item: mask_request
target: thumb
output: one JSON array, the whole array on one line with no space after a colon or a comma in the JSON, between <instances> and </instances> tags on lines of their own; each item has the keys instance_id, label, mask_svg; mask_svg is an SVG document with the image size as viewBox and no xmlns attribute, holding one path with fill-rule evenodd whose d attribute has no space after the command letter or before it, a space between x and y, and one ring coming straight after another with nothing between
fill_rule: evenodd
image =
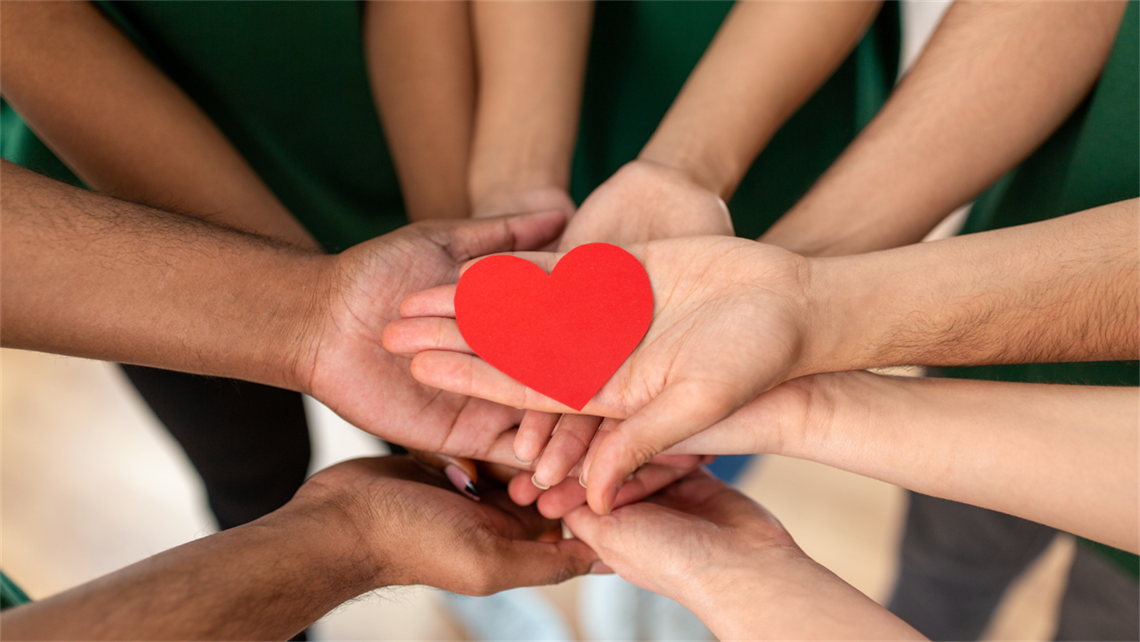
<instances>
[{"instance_id":1,"label":"thumb","mask_svg":"<svg viewBox=\"0 0 1140 642\"><path fill-rule=\"evenodd\" d=\"M461 263L475 257L496 253L539 249L557 238L566 222L565 214L557 211L541 213L452 222L440 225L432 239L447 250L454 260Z\"/></svg>"},{"instance_id":2,"label":"thumb","mask_svg":"<svg viewBox=\"0 0 1140 642\"><path fill-rule=\"evenodd\" d=\"M681 382L668 387L648 404L605 435L602 440L587 456L584 467L587 471L587 502L597 514L606 515L612 510L620 487L632 473L662 451L718 422L735 411L738 403L729 391L712 389L698 383Z\"/></svg>"},{"instance_id":3,"label":"thumb","mask_svg":"<svg viewBox=\"0 0 1140 642\"><path fill-rule=\"evenodd\" d=\"M544 542L521 540L506 540L504 544L507 549L498 557L501 561L498 566L499 575L507 585L487 587L492 592L518 586L535 586L557 584L577 576L588 573L593 564L598 561L598 557L590 547L581 540L573 539L561 539L554 542Z\"/></svg>"}]
</instances>

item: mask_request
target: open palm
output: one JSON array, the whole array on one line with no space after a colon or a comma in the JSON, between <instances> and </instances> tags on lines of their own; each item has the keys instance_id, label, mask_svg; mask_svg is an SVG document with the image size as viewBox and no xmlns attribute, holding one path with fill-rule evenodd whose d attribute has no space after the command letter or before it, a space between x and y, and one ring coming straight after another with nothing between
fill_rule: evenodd
<instances>
[{"instance_id":1,"label":"open palm","mask_svg":"<svg viewBox=\"0 0 1140 642\"><path fill-rule=\"evenodd\" d=\"M594 435L576 439L577 451L566 459L580 457L590 447L583 465L589 503L596 512L608 512L620 486L627 476L657 453L728 416L762 392L797 374L808 313L802 278L804 259L781 249L742 239L722 237L696 237L651 242L629 248L649 272L654 295L654 318L646 337L593 399L582 409L582 413L606 417ZM394 352L415 354L411 372L420 381L440 389L534 410L571 414L573 410L518 383L471 354L454 321L454 285L413 295L400 306L404 318L385 329L385 345ZM538 253L522 255L549 271L561 256Z\"/></svg>"},{"instance_id":2,"label":"open palm","mask_svg":"<svg viewBox=\"0 0 1140 642\"><path fill-rule=\"evenodd\" d=\"M462 263L487 253L539 248L551 242L559 234L564 218L561 213L474 221L434 221L417 223L352 248L338 256L328 279L330 296L315 303L317 311L304 354L297 366L302 388L351 423L382 438L410 448L514 464L508 431L519 423L523 412L493 402L438 390L413 380L408 369L408 359L388 353L381 345L381 331L397 316L399 301L412 292L456 281Z\"/></svg>"}]
</instances>

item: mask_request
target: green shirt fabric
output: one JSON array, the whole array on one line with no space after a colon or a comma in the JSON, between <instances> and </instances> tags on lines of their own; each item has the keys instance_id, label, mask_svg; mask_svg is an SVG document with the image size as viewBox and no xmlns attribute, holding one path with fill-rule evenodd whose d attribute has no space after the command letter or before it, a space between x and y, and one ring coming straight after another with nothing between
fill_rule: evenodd
<instances>
[{"instance_id":1,"label":"green shirt fabric","mask_svg":"<svg viewBox=\"0 0 1140 642\"><path fill-rule=\"evenodd\" d=\"M328 251L336 252L406 224L398 183L369 88L362 41L361 6L356 2L170 2L97 2L99 8L139 45L140 49L196 101L238 149L277 196ZM733 4L729 2L615 2L597 4L578 143L573 164L572 194L578 202L624 163L633 159L652 133ZM757 237L808 189L882 104L897 74L900 35L898 3L889 2L856 50L814 97L779 131L747 175L730 204L740 236ZM80 184L26 127L6 104L0 114L0 154L9 160L73 184Z\"/></svg>"},{"instance_id":2,"label":"green shirt fabric","mask_svg":"<svg viewBox=\"0 0 1140 642\"><path fill-rule=\"evenodd\" d=\"M1140 11L1140 5L1134 0L1128 5L1111 54L1098 84L1083 103L1041 148L977 200L964 227L964 234L1036 222L1140 196ZM959 378L1045 383L1140 386L1140 362L1118 362L1008 365L945 369L944 375ZM1140 557L1096 544L1096 549L1106 552L1134 575L1140 575Z\"/></svg>"},{"instance_id":3,"label":"green shirt fabric","mask_svg":"<svg viewBox=\"0 0 1140 642\"><path fill-rule=\"evenodd\" d=\"M32 601L8 576L0 571L0 610L5 610Z\"/></svg>"}]
</instances>

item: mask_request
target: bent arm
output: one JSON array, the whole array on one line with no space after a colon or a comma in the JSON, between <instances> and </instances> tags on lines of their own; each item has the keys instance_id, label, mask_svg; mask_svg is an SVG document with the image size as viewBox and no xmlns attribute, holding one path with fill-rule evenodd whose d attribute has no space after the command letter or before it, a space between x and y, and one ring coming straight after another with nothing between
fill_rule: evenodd
<instances>
[{"instance_id":1,"label":"bent arm","mask_svg":"<svg viewBox=\"0 0 1140 642\"><path fill-rule=\"evenodd\" d=\"M970 201L1044 142L1082 101L1096 81L1112 49L1126 3L1039 3L957 2L950 8L926 49L880 113L798 204L760 239L805 255L832 256L880 250L918 242L955 208Z\"/></svg>"},{"instance_id":2,"label":"bent arm","mask_svg":"<svg viewBox=\"0 0 1140 642\"><path fill-rule=\"evenodd\" d=\"M4 346L239 378L298 390L292 371L321 290L323 269L333 259L249 234L215 226L210 223L98 195L48 179L4 161L0 193L0 289L4 298L0 329Z\"/></svg>"},{"instance_id":3,"label":"bent arm","mask_svg":"<svg viewBox=\"0 0 1140 642\"><path fill-rule=\"evenodd\" d=\"M130 40L89 2L4 2L2 32L3 94L30 127L88 186L110 196L176 210L225 225L262 234L304 247L315 248L317 243L274 196L226 138L186 94L140 53Z\"/></svg>"},{"instance_id":4,"label":"bent arm","mask_svg":"<svg viewBox=\"0 0 1140 642\"><path fill-rule=\"evenodd\" d=\"M882 3L865 1L789 3L749 2L736 4L639 158L681 170L701 186L727 201L761 150L789 117L816 91L850 53Z\"/></svg>"}]
</instances>

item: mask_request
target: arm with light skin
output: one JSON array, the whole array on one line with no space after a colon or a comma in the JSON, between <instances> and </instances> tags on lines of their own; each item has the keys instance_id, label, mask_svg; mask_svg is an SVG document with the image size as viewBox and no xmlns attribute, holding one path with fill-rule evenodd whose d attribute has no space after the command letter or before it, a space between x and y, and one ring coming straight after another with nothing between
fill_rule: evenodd
<instances>
[{"instance_id":1,"label":"arm with light skin","mask_svg":"<svg viewBox=\"0 0 1140 642\"><path fill-rule=\"evenodd\" d=\"M595 551L605 565L634 584L676 600L696 615L722 640L793 639L922 639L922 635L806 555L772 514L736 490L701 469L643 502L619 508L609 515L599 516L582 506L563 519L568 528Z\"/></svg>"},{"instance_id":2,"label":"arm with light skin","mask_svg":"<svg viewBox=\"0 0 1140 642\"><path fill-rule=\"evenodd\" d=\"M1126 2L1071 3L956 2L948 11L926 48L882 110L809 192L759 240L812 256L855 254L918 242L954 209L970 201L1040 146L1083 100L1098 77L1112 49Z\"/></svg>"},{"instance_id":3,"label":"arm with light skin","mask_svg":"<svg viewBox=\"0 0 1140 642\"><path fill-rule=\"evenodd\" d=\"M123 362L258 382L311 394L356 426L406 447L514 464L510 442L523 412L489 402L440 393L409 378L407 360L384 351L379 338L384 325L398 317L398 302L416 290L455 281L461 264L485 253L542 247L557 238L565 219L557 213L471 221L418 223L330 256L64 185L5 162L0 183L0 292L3 298L0 333L5 346Z\"/></svg>"},{"instance_id":4,"label":"arm with light skin","mask_svg":"<svg viewBox=\"0 0 1140 642\"><path fill-rule=\"evenodd\" d=\"M316 242L282 205L206 115L132 44L128 38L88 2L4 2L0 39L4 96L33 130L88 186L110 196L176 210L221 224L269 236L304 248L317 248Z\"/></svg>"},{"instance_id":5,"label":"arm with light skin","mask_svg":"<svg viewBox=\"0 0 1140 642\"><path fill-rule=\"evenodd\" d=\"M856 44L878 10L880 2L815 2L801 3L743 2L735 5L638 159L622 168L587 199L564 236L561 250L596 241L626 244L680 236L734 233L725 205L758 154L788 118L825 82Z\"/></svg>"},{"instance_id":6,"label":"arm with light skin","mask_svg":"<svg viewBox=\"0 0 1140 642\"><path fill-rule=\"evenodd\" d=\"M1037 223L863 255L811 260L775 247L742 239L705 237L659 241L628 248L646 267L655 294L654 320L641 344L581 412L606 417L595 435L556 457L563 476L581 456L590 505L601 514L609 510L624 478L652 456L722 420L778 383L809 374L898 365L955 365L1136 359L1140 350L1139 200L1132 200ZM382 338L390 351L415 355L411 369L417 380L442 389L543 412L574 412L507 377L471 354L454 321L454 286L444 286L412 296L401 304L402 320L387 327ZM561 255L542 253L525 255L549 271Z\"/></svg>"},{"instance_id":7,"label":"arm with light skin","mask_svg":"<svg viewBox=\"0 0 1140 642\"><path fill-rule=\"evenodd\" d=\"M576 207L569 195L570 166L576 140L593 12L593 2L540 1L515 3L492 0L477 0L470 4L478 64L479 85L468 187L475 217L553 210L572 216Z\"/></svg>"},{"instance_id":8,"label":"arm with light skin","mask_svg":"<svg viewBox=\"0 0 1140 642\"><path fill-rule=\"evenodd\" d=\"M428 585L468 595L484 595L514 587L556 583L587 572L597 557L579 540L562 540L558 524L511 503L500 486L484 486L485 502L474 503L442 487L447 482L402 456L347 461L315 474L286 506L252 523L193 541L52 597L8 610L0 617L6 639L220 639L288 639L343 602L385 586Z\"/></svg>"},{"instance_id":9,"label":"arm with light skin","mask_svg":"<svg viewBox=\"0 0 1140 642\"><path fill-rule=\"evenodd\" d=\"M921 493L1009 513L1136 553L1140 547L1140 478L1136 465L1140 423L1137 417L1138 388L1074 386L938 379L893 378L862 371L816 375L790 381L764 394L727 419L677 445L668 452L733 453L770 452L815 461L898 485Z\"/></svg>"},{"instance_id":10,"label":"arm with light skin","mask_svg":"<svg viewBox=\"0 0 1140 642\"><path fill-rule=\"evenodd\" d=\"M449 1L421 3L372 1L363 4L364 39L371 87L397 171L409 219L414 220L469 217L471 209L467 188L476 95L475 56L471 30L470 6L467 2Z\"/></svg>"}]
</instances>

